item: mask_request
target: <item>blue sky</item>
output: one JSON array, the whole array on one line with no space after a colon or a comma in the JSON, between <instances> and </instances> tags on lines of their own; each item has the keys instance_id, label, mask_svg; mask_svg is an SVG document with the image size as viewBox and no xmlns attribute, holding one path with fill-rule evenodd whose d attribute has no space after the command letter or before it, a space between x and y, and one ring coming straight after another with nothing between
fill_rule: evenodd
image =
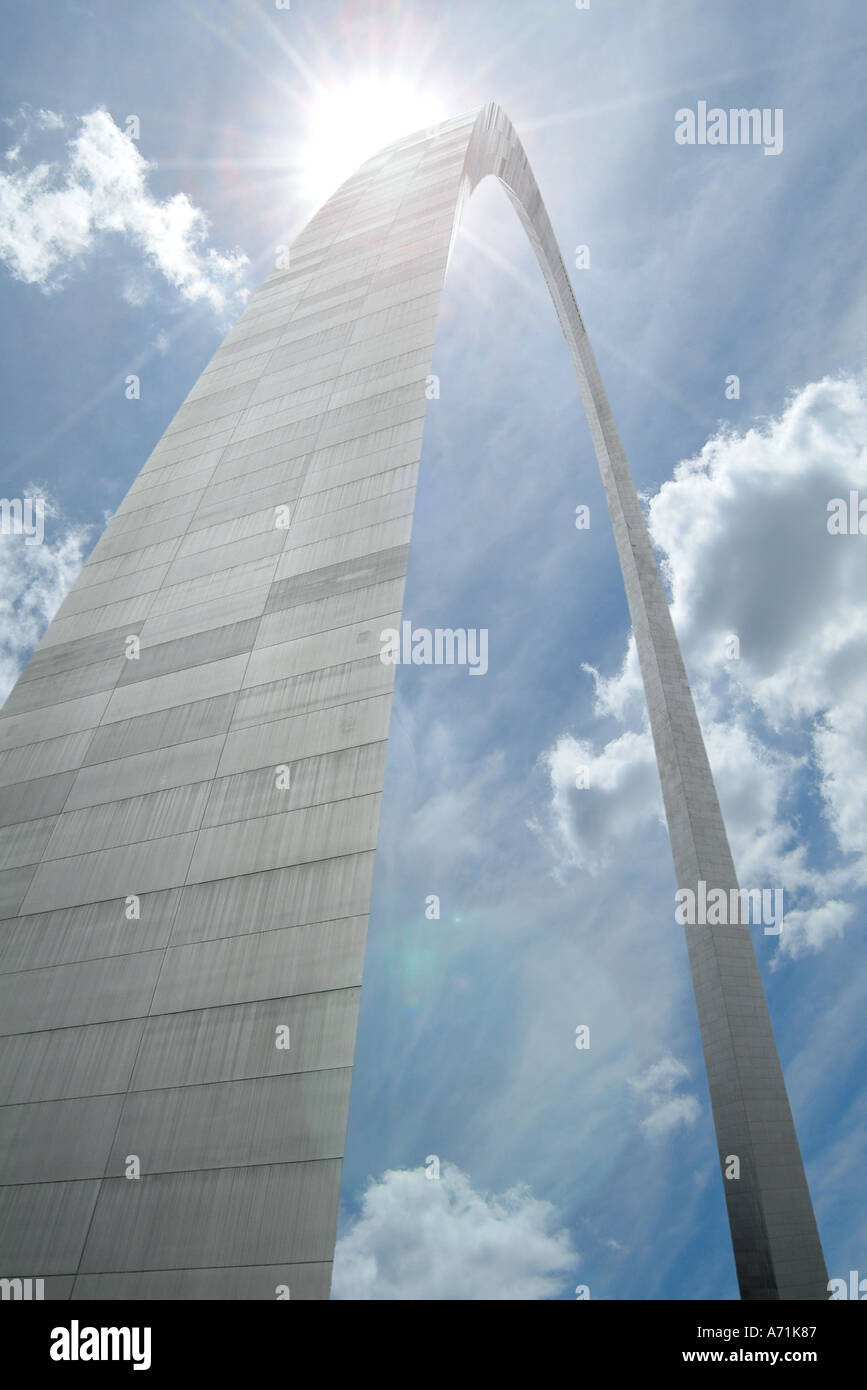
<instances>
[{"instance_id":1,"label":"blue sky","mask_svg":"<svg viewBox=\"0 0 867 1390\"><path fill-rule=\"evenodd\" d=\"M95 539L251 291L316 209L313 100L371 76L416 84L444 117L497 99L522 137L567 262L661 558L742 883L783 886L787 921L780 938L753 934L832 1277L867 1267L864 1052L867 621L863 537L827 535L827 501L867 487L864 73L867 21L863 4L593 0L586 12L569 3L312 3L42 3L4 7L5 73L0 97L0 327L4 497L44 490L53 503L44 547L3 546L0 675L8 686ZM684 940L673 920L674 878L614 545L574 377L540 274L505 194L489 180L471 200L448 273L434 366L441 394L429 407L404 614L418 625L489 629L489 673L476 680L459 668L398 667L347 1151L335 1294L342 1297L569 1298L584 1283L594 1299L737 1297ZM782 109L784 147L677 145L674 113L698 105ZM572 788L575 764L590 767L590 790ZM141 377L141 400L124 398L127 374ZM739 636L740 660L723 659L726 635ZM589 1053L573 1046L580 1023L591 1026ZM443 917L425 920L425 896L436 893ZM573 527L578 504L590 506L590 530ZM442 1163L438 1184L423 1175L429 1154ZM740 377L740 399L726 399L728 375ZM137 142L123 133L129 114L141 123ZM577 246L589 246L590 267L575 267Z\"/></svg>"}]
</instances>

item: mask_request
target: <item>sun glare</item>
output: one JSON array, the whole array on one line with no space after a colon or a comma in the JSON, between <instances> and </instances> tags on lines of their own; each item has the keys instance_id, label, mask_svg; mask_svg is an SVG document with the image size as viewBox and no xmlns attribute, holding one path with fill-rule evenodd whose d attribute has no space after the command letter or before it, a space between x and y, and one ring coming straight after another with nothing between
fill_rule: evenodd
<instances>
[{"instance_id":1,"label":"sun glare","mask_svg":"<svg viewBox=\"0 0 867 1390\"><path fill-rule=\"evenodd\" d=\"M385 146L413 132L436 124L449 116L441 102L408 80L393 77L385 79L367 77L346 85L323 89L310 105L307 135L301 158L300 185L303 196L318 207L365 161Z\"/></svg>"}]
</instances>

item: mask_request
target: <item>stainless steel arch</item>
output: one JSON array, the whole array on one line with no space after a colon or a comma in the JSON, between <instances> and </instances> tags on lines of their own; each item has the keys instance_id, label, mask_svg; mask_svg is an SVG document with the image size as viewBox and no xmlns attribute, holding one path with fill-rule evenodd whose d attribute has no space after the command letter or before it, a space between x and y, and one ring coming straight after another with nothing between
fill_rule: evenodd
<instances>
[{"instance_id":1,"label":"stainless steel arch","mask_svg":"<svg viewBox=\"0 0 867 1390\"><path fill-rule=\"evenodd\" d=\"M573 359L607 494L646 693L679 885L736 888L735 872L688 683L652 549L605 392L535 180L511 124L494 104L392 145L363 166L320 210L248 305L142 468L0 714L0 784L6 799L0 930L4 1003L0 1072L12 1157L1 1175L2 1274L45 1277L49 1298L268 1298L288 1286L294 1299L328 1297L357 1009L394 669L379 662L379 630L400 612L440 293L463 202L486 175L503 183L534 246ZM720 1156L737 1155L741 1174L725 1191L743 1298L825 1298L827 1275L748 927L686 930ZM129 1154L141 1157L141 1179L124 1176ZM284 1027L292 1046L274 1046Z\"/></svg>"}]
</instances>

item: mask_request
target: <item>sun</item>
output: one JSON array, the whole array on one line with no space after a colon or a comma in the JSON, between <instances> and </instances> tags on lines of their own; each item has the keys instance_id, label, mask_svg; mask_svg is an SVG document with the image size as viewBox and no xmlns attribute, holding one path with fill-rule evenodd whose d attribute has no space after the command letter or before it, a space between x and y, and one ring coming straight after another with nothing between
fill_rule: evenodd
<instances>
[{"instance_id":1,"label":"sun","mask_svg":"<svg viewBox=\"0 0 867 1390\"><path fill-rule=\"evenodd\" d=\"M440 99L407 79L394 76L383 78L368 76L359 78L348 84L321 88L309 105L306 137L300 154L299 187L302 197L318 207L365 161L385 146L417 130L436 125L449 115Z\"/></svg>"}]
</instances>

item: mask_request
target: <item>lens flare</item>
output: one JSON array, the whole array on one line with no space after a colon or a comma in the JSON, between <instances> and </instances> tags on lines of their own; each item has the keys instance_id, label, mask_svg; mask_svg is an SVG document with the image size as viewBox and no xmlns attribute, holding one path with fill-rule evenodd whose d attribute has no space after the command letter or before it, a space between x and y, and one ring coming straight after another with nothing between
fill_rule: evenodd
<instances>
[{"instance_id":1,"label":"lens flare","mask_svg":"<svg viewBox=\"0 0 867 1390\"><path fill-rule=\"evenodd\" d=\"M301 158L300 189L304 197L318 206L367 159L389 144L415 131L433 126L447 117L442 101L409 80L397 77L378 78L370 76L357 79L349 84L324 88L310 103L307 134Z\"/></svg>"}]
</instances>

